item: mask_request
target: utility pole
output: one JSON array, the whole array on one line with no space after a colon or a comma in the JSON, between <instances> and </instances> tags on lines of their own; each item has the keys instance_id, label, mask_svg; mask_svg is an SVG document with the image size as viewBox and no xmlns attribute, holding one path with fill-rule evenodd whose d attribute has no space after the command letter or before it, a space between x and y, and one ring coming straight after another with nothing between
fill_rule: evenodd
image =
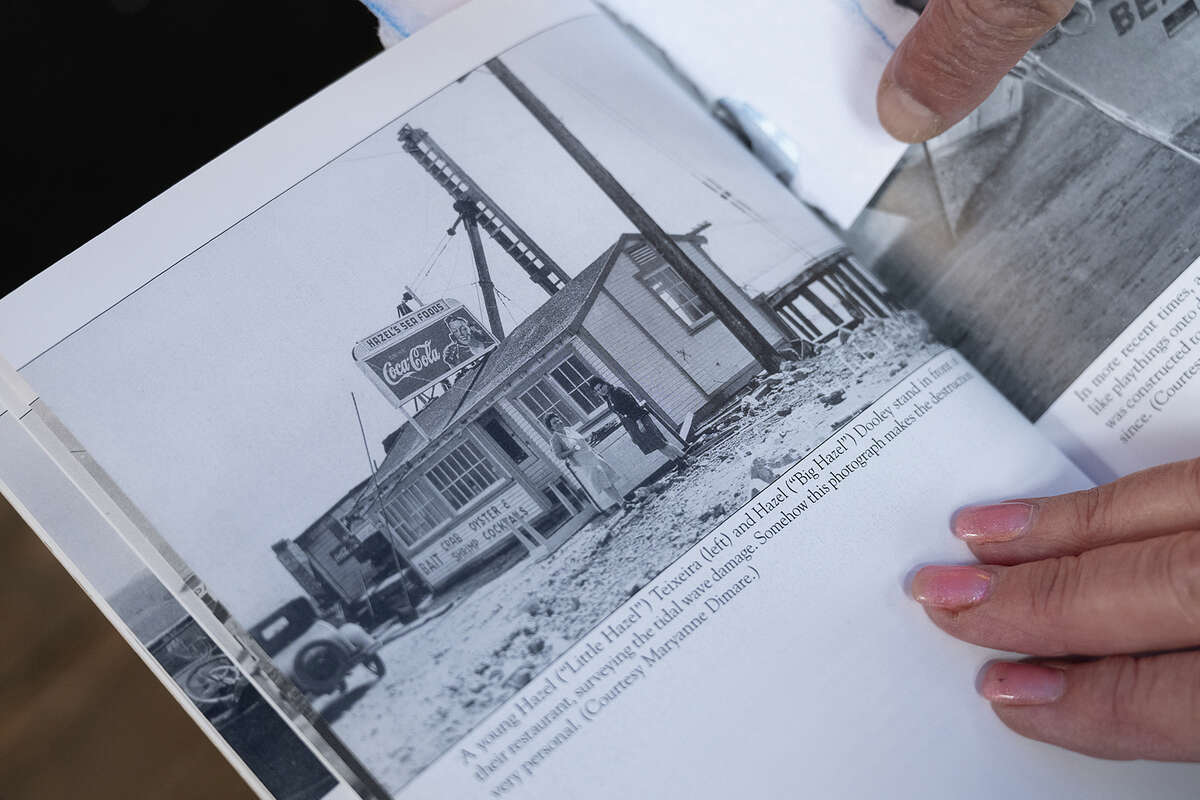
<instances>
[{"instance_id":1,"label":"utility pole","mask_svg":"<svg viewBox=\"0 0 1200 800\"><path fill-rule=\"evenodd\" d=\"M479 230L478 210L472 203L458 200L453 207L460 215L469 240L476 267L479 286L483 297L490 328L496 339L500 341L504 339L504 331L497 304L495 286L491 278Z\"/></svg>"},{"instance_id":2,"label":"utility pole","mask_svg":"<svg viewBox=\"0 0 1200 800\"><path fill-rule=\"evenodd\" d=\"M402 556L396 543L396 535L391 526L384 511L384 503L375 462L371 457L363 423L355 394L351 392L352 401L354 408L370 470L370 477L379 513L379 517L386 529L385 537L388 542L398 576L402 576L404 568L411 565L406 557ZM420 579L420 574L414 569L410 574L416 574Z\"/></svg>"},{"instance_id":3,"label":"utility pole","mask_svg":"<svg viewBox=\"0 0 1200 800\"><path fill-rule=\"evenodd\" d=\"M629 220L647 241L712 310L727 328L767 372L779 372L780 356L765 337L691 259L583 144L539 98L496 57L486 63L492 73L566 151Z\"/></svg>"}]
</instances>

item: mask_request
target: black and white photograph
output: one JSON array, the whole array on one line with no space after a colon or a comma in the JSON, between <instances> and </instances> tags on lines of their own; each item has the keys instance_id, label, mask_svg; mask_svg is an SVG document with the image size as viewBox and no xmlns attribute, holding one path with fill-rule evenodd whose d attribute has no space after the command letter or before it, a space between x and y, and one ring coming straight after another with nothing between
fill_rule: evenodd
<instances>
[{"instance_id":1,"label":"black and white photograph","mask_svg":"<svg viewBox=\"0 0 1200 800\"><path fill-rule=\"evenodd\" d=\"M911 149L847 235L855 251L905 304L920 312L940 339L957 348L1030 418L1035 420L1200 253L1200 117L1195 100L1200 89L1200 25L1194 2L1154 4L1154 9L1123 0L1076 2L1073 12L1030 52L982 107L948 133Z\"/></svg>"},{"instance_id":2,"label":"black and white photograph","mask_svg":"<svg viewBox=\"0 0 1200 800\"><path fill-rule=\"evenodd\" d=\"M240 667L224 653L150 571L142 570L107 598L115 611L183 693L277 800L316 800L329 794L337 785L337 780L244 675Z\"/></svg>"},{"instance_id":3,"label":"black and white photograph","mask_svg":"<svg viewBox=\"0 0 1200 800\"><path fill-rule=\"evenodd\" d=\"M868 274L829 228L606 19L566 23L465 74L168 269L22 369L51 409L163 539L386 790L397 792L694 543L941 349L919 318ZM184 669L219 691L220 664L190 650ZM187 637L165 621L166 650Z\"/></svg>"}]
</instances>

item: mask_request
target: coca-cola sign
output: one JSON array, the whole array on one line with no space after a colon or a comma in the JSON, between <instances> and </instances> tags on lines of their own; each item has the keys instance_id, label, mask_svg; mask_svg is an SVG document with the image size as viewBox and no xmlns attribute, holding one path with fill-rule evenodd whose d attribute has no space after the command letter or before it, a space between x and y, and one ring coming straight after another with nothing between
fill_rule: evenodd
<instances>
[{"instance_id":1,"label":"coca-cola sign","mask_svg":"<svg viewBox=\"0 0 1200 800\"><path fill-rule=\"evenodd\" d=\"M432 345L432 340L427 339L411 348L407 356L402 355L398 360L389 360L384 364L382 377L389 386L395 386L423 370L436 365L441 359L440 351Z\"/></svg>"},{"instance_id":2,"label":"coca-cola sign","mask_svg":"<svg viewBox=\"0 0 1200 800\"><path fill-rule=\"evenodd\" d=\"M355 359L375 384L393 404L398 406L481 358L497 346L496 340L461 303L451 300L439 300L402 317L395 323L370 335L356 344L353 353Z\"/></svg>"}]
</instances>

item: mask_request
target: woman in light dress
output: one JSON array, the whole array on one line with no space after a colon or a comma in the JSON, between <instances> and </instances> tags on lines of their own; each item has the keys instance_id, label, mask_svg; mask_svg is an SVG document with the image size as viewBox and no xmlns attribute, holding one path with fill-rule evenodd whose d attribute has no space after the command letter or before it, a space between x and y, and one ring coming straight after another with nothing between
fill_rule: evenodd
<instances>
[{"instance_id":1,"label":"woman in light dress","mask_svg":"<svg viewBox=\"0 0 1200 800\"><path fill-rule=\"evenodd\" d=\"M568 426L559 414L551 412L544 417L544 423L551 434L551 443L554 454L568 464L577 480L581 482L593 501L602 512L612 512L621 506L622 498L616 486L619 476L615 469L592 448L586 437Z\"/></svg>"}]
</instances>

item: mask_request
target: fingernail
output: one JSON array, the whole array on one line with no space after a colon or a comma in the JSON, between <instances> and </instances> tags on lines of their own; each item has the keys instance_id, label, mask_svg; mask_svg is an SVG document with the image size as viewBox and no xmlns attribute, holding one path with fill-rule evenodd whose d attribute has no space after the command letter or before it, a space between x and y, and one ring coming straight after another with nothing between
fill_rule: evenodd
<instances>
[{"instance_id":1,"label":"fingernail","mask_svg":"<svg viewBox=\"0 0 1200 800\"><path fill-rule=\"evenodd\" d=\"M1038 705L1052 703L1062 698L1066 688L1066 676L1063 670L1034 664L1011 662L994 662L987 670L980 684L979 691L982 696L993 703L1008 705Z\"/></svg>"},{"instance_id":2,"label":"fingernail","mask_svg":"<svg viewBox=\"0 0 1200 800\"><path fill-rule=\"evenodd\" d=\"M991 574L975 567L967 566L929 566L918 571L912 579L911 592L913 597L923 605L949 609L960 609L975 605L983 600L987 594L992 578Z\"/></svg>"},{"instance_id":3,"label":"fingernail","mask_svg":"<svg viewBox=\"0 0 1200 800\"><path fill-rule=\"evenodd\" d=\"M877 97L877 110L881 123L890 134L899 140L912 143L925 141L941 133L945 126L940 116L915 99L910 93L898 85L890 78L886 76L881 81Z\"/></svg>"},{"instance_id":4,"label":"fingernail","mask_svg":"<svg viewBox=\"0 0 1200 800\"><path fill-rule=\"evenodd\" d=\"M965 541L976 543L995 543L1011 541L1023 535L1031 528L1036 510L1035 505L1025 502L1015 501L997 504L966 507L956 513L952 521L952 529L955 536Z\"/></svg>"}]
</instances>

